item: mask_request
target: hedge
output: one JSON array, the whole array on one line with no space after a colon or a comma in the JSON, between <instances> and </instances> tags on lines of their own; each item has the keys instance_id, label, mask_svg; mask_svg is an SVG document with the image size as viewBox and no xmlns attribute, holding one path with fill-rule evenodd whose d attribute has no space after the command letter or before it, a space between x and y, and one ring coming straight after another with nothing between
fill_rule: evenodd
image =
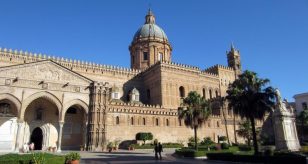
<instances>
[{"instance_id":1,"label":"hedge","mask_svg":"<svg viewBox=\"0 0 308 164\"><path fill-rule=\"evenodd\" d=\"M132 144L131 146L135 148L136 149L154 149L154 145L152 144L143 144L145 145ZM183 147L183 145L178 143L164 143L162 144L163 148L179 148Z\"/></svg>"},{"instance_id":2,"label":"hedge","mask_svg":"<svg viewBox=\"0 0 308 164\"><path fill-rule=\"evenodd\" d=\"M175 152L177 155L185 157L196 157L205 156L205 151L198 151L191 149L187 149L181 148L183 149L177 149Z\"/></svg>"},{"instance_id":3,"label":"hedge","mask_svg":"<svg viewBox=\"0 0 308 164\"><path fill-rule=\"evenodd\" d=\"M208 153L206 154L209 160L220 160L225 161L240 162L259 163L277 164L286 163L306 164L306 156L298 154L283 154L271 156L253 155L241 155L230 153Z\"/></svg>"},{"instance_id":4,"label":"hedge","mask_svg":"<svg viewBox=\"0 0 308 164\"><path fill-rule=\"evenodd\" d=\"M0 163L13 164L29 164L32 162L33 156L40 156L45 159L45 163L48 164L64 164L65 162L65 157L63 156L50 154L48 153L36 153L32 154L25 154L21 155L17 154L9 154L1 155L0 158Z\"/></svg>"}]
</instances>

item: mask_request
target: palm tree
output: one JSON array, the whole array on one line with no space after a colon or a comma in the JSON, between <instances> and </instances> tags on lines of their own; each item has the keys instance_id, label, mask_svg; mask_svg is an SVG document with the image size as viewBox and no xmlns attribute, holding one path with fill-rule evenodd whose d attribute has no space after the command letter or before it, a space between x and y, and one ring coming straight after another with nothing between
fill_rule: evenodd
<instances>
[{"instance_id":1,"label":"palm tree","mask_svg":"<svg viewBox=\"0 0 308 164\"><path fill-rule=\"evenodd\" d=\"M230 146L229 132L228 134L227 121L225 112L225 108L226 98L224 97L219 97L219 98L221 105L221 110L223 115L225 128L226 132L226 135L228 143Z\"/></svg>"},{"instance_id":2,"label":"palm tree","mask_svg":"<svg viewBox=\"0 0 308 164\"><path fill-rule=\"evenodd\" d=\"M234 113L241 116L243 118L245 118L250 121L252 127L253 141L254 148L255 154L258 154L258 150L257 137L255 125L255 118L260 120L264 118L265 114L273 109L274 105L274 99L275 95L273 87L266 87L269 82L269 79L263 79L259 78L255 72L248 71L244 71L229 87L227 91L227 97L226 97L229 101L229 107L233 109Z\"/></svg>"},{"instance_id":3,"label":"palm tree","mask_svg":"<svg viewBox=\"0 0 308 164\"><path fill-rule=\"evenodd\" d=\"M195 146L195 150L198 150L197 137L197 131L199 127L201 127L208 118L211 113L211 109L209 101L206 100L202 97L195 91L191 91L193 92L189 92L187 97L183 100L183 104L179 108L178 113L178 117L180 121L183 119L186 126L189 127L194 130Z\"/></svg>"},{"instance_id":4,"label":"palm tree","mask_svg":"<svg viewBox=\"0 0 308 164\"><path fill-rule=\"evenodd\" d=\"M297 118L301 125L301 142L303 142L304 136L304 130L305 132L304 128L306 124L307 126L308 122L308 109L306 108L304 108L297 117Z\"/></svg>"}]
</instances>

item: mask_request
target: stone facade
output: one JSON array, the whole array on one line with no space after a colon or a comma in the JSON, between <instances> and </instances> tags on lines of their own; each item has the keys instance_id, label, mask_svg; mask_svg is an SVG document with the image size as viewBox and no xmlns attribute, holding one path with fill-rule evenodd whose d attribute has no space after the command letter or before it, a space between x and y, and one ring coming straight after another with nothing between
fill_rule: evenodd
<instances>
[{"instance_id":1,"label":"stone facade","mask_svg":"<svg viewBox=\"0 0 308 164\"><path fill-rule=\"evenodd\" d=\"M231 141L235 142L234 128L237 128L240 119L236 117L235 126L233 122L234 114L218 101L221 96L225 96L228 84L234 81L241 70L240 52L233 47L227 52L228 66L218 65L202 70L200 68L172 62L171 57L172 48L165 34L155 23L155 16L150 10L146 17L146 27L143 32L138 30L129 48L131 57L131 68L122 68L51 56L8 49L0 47L0 147L1 151L19 151L24 143L34 142L34 138L40 136L42 149L55 146L59 149L76 149L82 146L91 151L99 151L103 149L107 142L117 140L125 141L134 140L137 132L152 132L155 138L163 142L186 142L189 137L193 136L193 131L178 120L177 108L190 91L196 91L204 97L215 102L213 114L199 131L199 138L210 137L216 142L218 135L226 135L227 130Z\"/></svg>"}]
</instances>

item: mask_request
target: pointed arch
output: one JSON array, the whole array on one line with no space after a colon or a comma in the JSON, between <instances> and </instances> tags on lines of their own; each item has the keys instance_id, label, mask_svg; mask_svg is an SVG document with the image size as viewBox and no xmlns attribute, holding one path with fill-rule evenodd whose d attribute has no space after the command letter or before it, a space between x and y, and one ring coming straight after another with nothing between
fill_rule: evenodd
<instances>
[{"instance_id":1,"label":"pointed arch","mask_svg":"<svg viewBox=\"0 0 308 164\"><path fill-rule=\"evenodd\" d=\"M48 100L54 104L55 104L57 108L59 113L61 112L62 104L60 100L53 94L49 92L45 91L41 92L38 92L31 95L24 100L22 106L20 113L20 119L23 120L24 120L24 115L27 108L30 104L30 103L39 98L43 98Z\"/></svg>"},{"instance_id":2,"label":"pointed arch","mask_svg":"<svg viewBox=\"0 0 308 164\"><path fill-rule=\"evenodd\" d=\"M0 94L0 101L5 100L7 100L11 102L12 104L13 105L14 105L17 111L18 115L19 118L20 116L20 114L21 102L18 98L11 94L5 93L4 94Z\"/></svg>"},{"instance_id":3,"label":"pointed arch","mask_svg":"<svg viewBox=\"0 0 308 164\"><path fill-rule=\"evenodd\" d=\"M78 105L82 107L82 109L87 115L88 113L88 104L83 101L84 100L79 99L76 99L72 100L68 102L67 102L63 105L63 109L61 113L60 121L64 121L65 116L66 112L70 107L74 105Z\"/></svg>"}]
</instances>

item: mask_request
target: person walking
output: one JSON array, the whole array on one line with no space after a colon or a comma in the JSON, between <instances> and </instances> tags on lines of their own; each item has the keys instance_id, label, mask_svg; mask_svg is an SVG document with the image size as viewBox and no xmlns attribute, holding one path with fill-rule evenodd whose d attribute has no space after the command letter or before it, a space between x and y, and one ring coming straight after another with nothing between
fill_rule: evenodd
<instances>
[{"instance_id":1,"label":"person walking","mask_svg":"<svg viewBox=\"0 0 308 164\"><path fill-rule=\"evenodd\" d=\"M161 152L163 152L163 147L161 143L159 141L158 147L158 151L160 158L161 161L162 159Z\"/></svg>"},{"instance_id":2,"label":"person walking","mask_svg":"<svg viewBox=\"0 0 308 164\"><path fill-rule=\"evenodd\" d=\"M154 146L155 157L156 161L158 158L158 152L159 148L156 142Z\"/></svg>"}]
</instances>

